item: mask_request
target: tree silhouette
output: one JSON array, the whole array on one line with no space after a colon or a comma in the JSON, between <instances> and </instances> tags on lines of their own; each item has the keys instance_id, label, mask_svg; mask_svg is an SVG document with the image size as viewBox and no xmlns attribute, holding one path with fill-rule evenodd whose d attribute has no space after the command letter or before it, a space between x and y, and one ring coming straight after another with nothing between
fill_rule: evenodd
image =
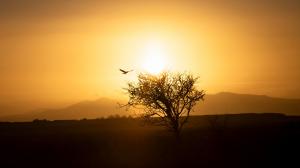
<instances>
[{"instance_id":1,"label":"tree silhouette","mask_svg":"<svg viewBox=\"0 0 300 168\"><path fill-rule=\"evenodd\" d=\"M179 138L180 133L184 124L186 123L194 105L195 105L197 101L203 100L205 94L203 90L198 90L195 85L198 77L193 77L193 75L185 73L178 73L164 72L158 75L154 75L146 73L142 73L138 75L138 82L129 82L127 87L125 89L129 96L128 102L126 105L130 107L137 107L141 106L144 107L142 115L143 118L154 123L159 123L171 129L176 135Z\"/></svg>"}]
</instances>

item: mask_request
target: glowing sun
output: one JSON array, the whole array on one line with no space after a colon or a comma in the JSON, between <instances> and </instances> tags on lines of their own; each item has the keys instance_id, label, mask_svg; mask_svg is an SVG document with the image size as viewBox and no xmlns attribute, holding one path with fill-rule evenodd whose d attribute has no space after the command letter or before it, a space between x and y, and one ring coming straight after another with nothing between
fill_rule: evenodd
<instances>
[{"instance_id":1,"label":"glowing sun","mask_svg":"<svg viewBox=\"0 0 300 168\"><path fill-rule=\"evenodd\" d=\"M162 44L156 41L150 41L146 46L144 51L145 59L143 65L143 69L150 73L154 74L158 74L159 73L165 69L166 63L165 59L166 55L165 50Z\"/></svg>"}]
</instances>

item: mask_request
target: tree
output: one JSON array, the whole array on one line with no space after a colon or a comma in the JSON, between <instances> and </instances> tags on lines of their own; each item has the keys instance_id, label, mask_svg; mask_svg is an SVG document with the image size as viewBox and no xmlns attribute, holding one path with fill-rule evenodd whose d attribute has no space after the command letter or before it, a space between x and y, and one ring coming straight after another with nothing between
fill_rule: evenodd
<instances>
[{"instance_id":1,"label":"tree","mask_svg":"<svg viewBox=\"0 0 300 168\"><path fill-rule=\"evenodd\" d=\"M127 88L125 88L126 92L129 96L129 100L126 106L133 107L137 107L142 106L144 110L143 109L142 117L146 119L156 123L160 123L165 126L171 129L176 135L179 138L180 133L184 125L187 121L193 108L197 101L204 100L204 91L196 89L196 82L198 79L198 77L193 77L193 75L185 73L178 73L164 72L158 75L154 75L146 73L142 73L138 75L138 82L129 82Z\"/></svg>"}]
</instances>

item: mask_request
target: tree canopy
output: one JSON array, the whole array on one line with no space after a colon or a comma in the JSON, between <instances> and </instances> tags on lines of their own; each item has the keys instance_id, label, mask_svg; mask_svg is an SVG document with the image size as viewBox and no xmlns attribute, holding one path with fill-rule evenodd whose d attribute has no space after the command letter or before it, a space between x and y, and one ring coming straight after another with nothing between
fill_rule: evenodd
<instances>
[{"instance_id":1,"label":"tree canopy","mask_svg":"<svg viewBox=\"0 0 300 168\"><path fill-rule=\"evenodd\" d=\"M191 111L197 101L204 100L204 90L200 90L196 87L196 83L199 77L195 77L191 74L185 73L178 73L164 72L158 75L154 75L146 73L142 73L138 75L138 82L129 82L127 87L125 89L129 96L128 104L126 105L130 107L143 106L144 108L142 115L143 118L149 120L160 123L166 126L171 129L177 134L179 134L183 126L187 121Z\"/></svg>"}]
</instances>

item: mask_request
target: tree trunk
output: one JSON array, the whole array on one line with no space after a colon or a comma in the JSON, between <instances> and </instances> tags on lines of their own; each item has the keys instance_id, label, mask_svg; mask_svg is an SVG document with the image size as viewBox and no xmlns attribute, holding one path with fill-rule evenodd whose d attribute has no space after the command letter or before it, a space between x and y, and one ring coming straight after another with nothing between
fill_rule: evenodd
<instances>
[{"instance_id":1,"label":"tree trunk","mask_svg":"<svg viewBox=\"0 0 300 168\"><path fill-rule=\"evenodd\" d=\"M174 124L174 133L176 140L177 143L179 144L181 141L180 131L177 123L175 126Z\"/></svg>"}]
</instances>

